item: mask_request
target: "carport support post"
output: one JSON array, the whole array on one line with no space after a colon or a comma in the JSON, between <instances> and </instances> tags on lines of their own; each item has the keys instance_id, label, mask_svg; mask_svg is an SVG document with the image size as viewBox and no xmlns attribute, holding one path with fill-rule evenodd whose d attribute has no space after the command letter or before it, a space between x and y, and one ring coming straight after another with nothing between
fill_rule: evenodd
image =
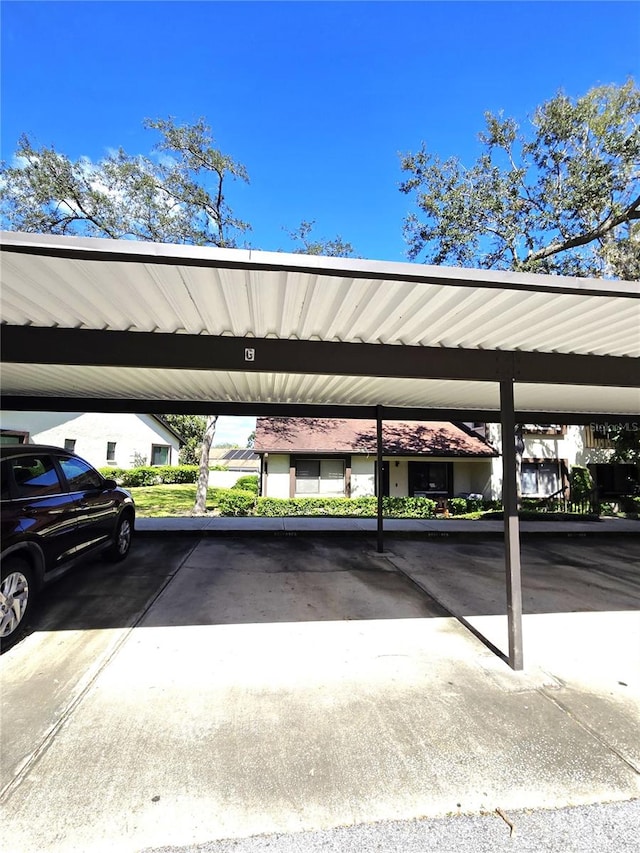
<instances>
[{"instance_id":1,"label":"carport support post","mask_svg":"<svg viewBox=\"0 0 640 853\"><path fill-rule=\"evenodd\" d=\"M508 655L509 664L513 670L523 670L522 601L521 576L520 541L517 497L514 398L513 379L500 381L501 427L503 466L502 493L504 516L505 558L509 654Z\"/></svg>"},{"instance_id":2,"label":"carport support post","mask_svg":"<svg viewBox=\"0 0 640 853\"><path fill-rule=\"evenodd\" d=\"M377 512L377 552L382 553L384 549L383 540L383 457L382 426L381 407L377 406L376 412L377 459L376 476Z\"/></svg>"}]
</instances>

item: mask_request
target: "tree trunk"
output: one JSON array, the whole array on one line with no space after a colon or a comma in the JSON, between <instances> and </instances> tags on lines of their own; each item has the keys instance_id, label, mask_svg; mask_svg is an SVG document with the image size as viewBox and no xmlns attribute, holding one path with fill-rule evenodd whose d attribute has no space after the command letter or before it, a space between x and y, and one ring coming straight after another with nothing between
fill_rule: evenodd
<instances>
[{"instance_id":1,"label":"tree trunk","mask_svg":"<svg viewBox=\"0 0 640 853\"><path fill-rule=\"evenodd\" d=\"M211 416L207 419L207 423L202 442L200 458L198 479L197 484L196 497L192 514L195 515L204 515L206 512L206 504L209 475L209 454L215 432L218 416Z\"/></svg>"}]
</instances>

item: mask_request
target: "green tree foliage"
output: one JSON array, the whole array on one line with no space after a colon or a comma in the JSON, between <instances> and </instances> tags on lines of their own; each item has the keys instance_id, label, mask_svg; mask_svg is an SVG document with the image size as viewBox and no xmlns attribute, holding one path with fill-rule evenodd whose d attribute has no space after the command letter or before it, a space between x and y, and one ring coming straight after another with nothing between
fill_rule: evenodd
<instances>
[{"instance_id":1,"label":"green tree foliage","mask_svg":"<svg viewBox=\"0 0 640 853\"><path fill-rule=\"evenodd\" d=\"M234 216L225 199L224 188L229 179L248 181L246 168L214 147L210 128L202 118L193 125L179 125L172 119L146 119L143 127L160 135L152 156L130 155L121 148L95 163L84 157L74 161L50 147L36 148L27 135L21 136L13 163L0 165L0 218L4 228L28 232L79 235L158 242L233 247L238 236L249 230L249 225ZM194 514L205 513L209 470L209 451L215 432L217 416L183 420L175 426L188 442L180 461L193 461L200 465ZM196 438L192 428L200 423L200 435Z\"/></svg>"},{"instance_id":2,"label":"green tree foliage","mask_svg":"<svg viewBox=\"0 0 640 853\"><path fill-rule=\"evenodd\" d=\"M609 437L612 442L614 448L613 461L624 463L630 463L640 465L640 419L618 424L610 425L607 431Z\"/></svg>"},{"instance_id":3,"label":"green tree foliage","mask_svg":"<svg viewBox=\"0 0 640 853\"><path fill-rule=\"evenodd\" d=\"M229 179L249 180L245 168L214 147L210 129L203 118L192 125L177 125L172 118L145 120L144 127L159 134L154 156L130 155L120 147L95 163L84 156L74 161L50 147L36 147L26 134L20 137L13 165L1 164L0 213L5 228L19 231L136 239L154 242L225 246L234 246L237 236L248 230L248 224L235 217L225 200L224 187Z\"/></svg>"},{"instance_id":4,"label":"green tree foliage","mask_svg":"<svg viewBox=\"0 0 640 853\"><path fill-rule=\"evenodd\" d=\"M163 418L172 429L180 435L184 443L180 449L180 454L179 458L182 465L197 465L200 460L200 450L203 436L206 426L206 418L202 416L190 415L165 415Z\"/></svg>"},{"instance_id":5,"label":"green tree foliage","mask_svg":"<svg viewBox=\"0 0 640 853\"><path fill-rule=\"evenodd\" d=\"M350 243L343 241L339 235L333 239L319 238L312 234L316 222L303 220L297 228L293 230L284 229L296 246L293 250L293 253L331 257L358 257L353 247Z\"/></svg>"},{"instance_id":6,"label":"green tree foliage","mask_svg":"<svg viewBox=\"0 0 640 853\"><path fill-rule=\"evenodd\" d=\"M178 125L173 118L144 120L144 127L159 136L151 156L132 155L120 148L95 163L84 156L75 161L51 147L36 147L26 134L21 136L12 164L0 163L0 221L5 229L18 231L141 240L153 242L233 247L250 226L235 216L226 201L224 190L229 180L249 181L245 167L217 149L206 121L200 118L195 124ZM209 453L215 434L217 416L202 418L175 415L166 417L187 442L181 453L181 462L200 464L194 514L205 513L209 470ZM311 241L310 234L313 223L303 222L291 238L303 242L302 250L315 254L346 255L354 253L352 247L338 238L333 241Z\"/></svg>"},{"instance_id":7,"label":"green tree foliage","mask_svg":"<svg viewBox=\"0 0 640 853\"><path fill-rule=\"evenodd\" d=\"M455 156L443 161L423 144L418 152L401 156L401 168L409 176L399 185L402 192L412 197L417 209L405 219L404 232L412 260L419 257L430 263L574 275L640 278L640 91L631 79L623 85L598 86L574 101L562 92L540 106L533 115L528 133L523 133L514 119L485 113L486 128L479 136L483 149L477 161L468 169Z\"/></svg>"},{"instance_id":8,"label":"green tree foliage","mask_svg":"<svg viewBox=\"0 0 640 853\"><path fill-rule=\"evenodd\" d=\"M592 494L594 487L593 479L588 469L583 466L574 465L571 470L570 480L571 500L577 503L589 500Z\"/></svg>"}]
</instances>

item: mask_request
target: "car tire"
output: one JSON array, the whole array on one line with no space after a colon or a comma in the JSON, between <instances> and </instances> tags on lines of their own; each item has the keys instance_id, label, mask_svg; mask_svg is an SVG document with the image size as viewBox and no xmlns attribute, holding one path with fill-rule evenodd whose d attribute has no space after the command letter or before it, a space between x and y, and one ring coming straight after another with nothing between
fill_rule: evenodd
<instances>
[{"instance_id":1,"label":"car tire","mask_svg":"<svg viewBox=\"0 0 640 853\"><path fill-rule=\"evenodd\" d=\"M107 558L112 562L118 562L124 560L128 555L131 545L133 534L134 524L132 515L128 512L121 515L117 523L113 542L106 554Z\"/></svg>"},{"instance_id":2,"label":"car tire","mask_svg":"<svg viewBox=\"0 0 640 853\"><path fill-rule=\"evenodd\" d=\"M35 577L32 567L24 557L12 556L5 559L1 568L0 581L0 648L3 652L20 639L26 627L35 597Z\"/></svg>"}]
</instances>

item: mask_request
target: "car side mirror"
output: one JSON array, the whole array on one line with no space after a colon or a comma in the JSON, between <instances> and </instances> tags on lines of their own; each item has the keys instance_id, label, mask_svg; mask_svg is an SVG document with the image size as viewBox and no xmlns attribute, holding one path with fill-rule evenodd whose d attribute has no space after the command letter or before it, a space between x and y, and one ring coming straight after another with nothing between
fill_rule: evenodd
<instances>
[{"instance_id":1,"label":"car side mirror","mask_svg":"<svg viewBox=\"0 0 640 853\"><path fill-rule=\"evenodd\" d=\"M117 484L116 480L112 479L105 479L103 484L103 488L111 490L117 488Z\"/></svg>"}]
</instances>

